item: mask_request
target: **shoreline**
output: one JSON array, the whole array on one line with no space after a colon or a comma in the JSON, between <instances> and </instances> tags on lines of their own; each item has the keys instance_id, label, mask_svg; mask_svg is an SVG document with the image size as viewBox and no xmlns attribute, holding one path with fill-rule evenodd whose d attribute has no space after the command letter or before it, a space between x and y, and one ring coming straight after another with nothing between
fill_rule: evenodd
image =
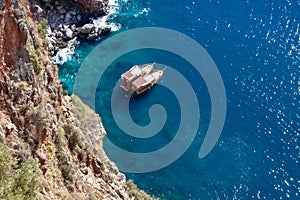
<instances>
[{"instance_id":1,"label":"shoreline","mask_svg":"<svg viewBox=\"0 0 300 200\"><path fill-rule=\"evenodd\" d=\"M54 0L50 0L42 3L36 3L34 7L35 11L35 15L38 20L41 21L41 26L47 29L44 34L45 39L49 45L49 51L51 55L53 64L62 65L72 56L77 45L82 41L95 41L100 40L103 36L108 35L111 31L115 31L119 30L119 26L116 24L107 22L117 11L118 5L113 0L105 1L91 1L94 2L98 2L93 5L89 0L83 0L76 2L77 3L64 0L60 2ZM80 7L84 5L89 5L88 8ZM44 21L45 18L48 21Z\"/></svg>"}]
</instances>

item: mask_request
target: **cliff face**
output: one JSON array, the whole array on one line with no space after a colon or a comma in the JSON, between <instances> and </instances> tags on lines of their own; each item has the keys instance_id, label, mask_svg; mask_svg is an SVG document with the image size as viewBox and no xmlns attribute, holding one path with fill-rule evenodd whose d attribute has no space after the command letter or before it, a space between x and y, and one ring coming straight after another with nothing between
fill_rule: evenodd
<instances>
[{"instance_id":1,"label":"cliff face","mask_svg":"<svg viewBox=\"0 0 300 200\"><path fill-rule=\"evenodd\" d=\"M76 5L77 5L85 11L90 15L101 15L106 14L108 10L107 11L108 0L70 0Z\"/></svg>"},{"instance_id":2,"label":"cliff face","mask_svg":"<svg viewBox=\"0 0 300 200\"><path fill-rule=\"evenodd\" d=\"M39 187L35 192L39 198L44 199L152 199L149 195L139 190L131 183L126 182L125 177L107 157L102 148L102 140L106 133L98 115L85 105L75 96L70 97L62 95L61 85L57 75L57 67L52 65L49 59L47 43L42 35L43 27L37 19L37 13L33 12L35 3L28 0L0 0L1 9L0 15L0 143L10 150L13 157L17 158L18 164L13 166L14 172L29 160L34 160L38 168L39 180ZM5 199L5 195L1 194L0 186L0 197Z\"/></svg>"}]
</instances>

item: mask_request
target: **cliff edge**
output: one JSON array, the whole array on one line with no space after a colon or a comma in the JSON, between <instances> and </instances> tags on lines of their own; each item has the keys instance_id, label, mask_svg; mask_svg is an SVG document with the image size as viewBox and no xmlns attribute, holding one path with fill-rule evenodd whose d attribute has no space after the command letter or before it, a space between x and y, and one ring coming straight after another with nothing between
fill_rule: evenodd
<instances>
[{"instance_id":1,"label":"cliff edge","mask_svg":"<svg viewBox=\"0 0 300 200\"><path fill-rule=\"evenodd\" d=\"M45 28L42 21L38 18L35 1L25 0L0 0L1 9L0 14L0 146L0 199L152 199L149 195L139 189L130 181L126 181L125 177L107 157L102 147L102 141L106 134L99 115L82 103L77 96L64 96L60 82L57 75L58 67L51 64L47 40L44 37ZM84 0L79 0L78 4L94 8L101 1L92 1L96 4L86 4Z\"/></svg>"}]
</instances>

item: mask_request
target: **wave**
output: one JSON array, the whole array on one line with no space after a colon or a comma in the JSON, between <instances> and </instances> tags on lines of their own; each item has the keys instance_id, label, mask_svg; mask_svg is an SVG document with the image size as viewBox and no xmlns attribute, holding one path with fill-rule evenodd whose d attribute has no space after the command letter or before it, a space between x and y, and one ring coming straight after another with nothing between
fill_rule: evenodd
<instances>
[{"instance_id":1,"label":"wave","mask_svg":"<svg viewBox=\"0 0 300 200\"><path fill-rule=\"evenodd\" d=\"M111 22L109 22L118 12L120 9L120 5L119 0L109 0L108 2L109 12L107 15L99 17L100 18L92 19L92 22L95 26L100 27L108 27L112 30L110 31L118 31L121 27L121 25L117 23Z\"/></svg>"},{"instance_id":2,"label":"wave","mask_svg":"<svg viewBox=\"0 0 300 200\"><path fill-rule=\"evenodd\" d=\"M53 64L62 65L69 60L72 59L73 55L75 52L75 46L79 44L79 41L78 43L77 38L75 38L70 41L69 40L68 46L64 48L59 50L56 54L56 55L52 57L52 62Z\"/></svg>"}]
</instances>

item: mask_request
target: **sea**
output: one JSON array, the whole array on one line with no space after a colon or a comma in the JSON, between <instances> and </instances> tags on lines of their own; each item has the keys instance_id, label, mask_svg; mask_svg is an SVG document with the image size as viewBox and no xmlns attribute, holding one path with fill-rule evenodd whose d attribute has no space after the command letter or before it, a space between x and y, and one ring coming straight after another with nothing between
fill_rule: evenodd
<instances>
[{"instance_id":1,"label":"sea","mask_svg":"<svg viewBox=\"0 0 300 200\"><path fill-rule=\"evenodd\" d=\"M59 66L59 76L65 90L72 94L74 85L82 64L92 51L100 45L121 33L146 27L159 28L176 31L198 43L213 61L218 71L225 89L226 97L222 105L226 106L225 120L215 145L205 157L199 157L199 152L210 126L214 126L212 116L213 99L208 84L203 75L185 58L175 54L171 51L152 48L142 48L126 52L114 60L105 70L92 97L95 101L94 109L101 117L107 133L104 145L107 154L125 174L128 179L134 180L138 187L153 195L162 199L269 199L300 199L300 11L300 0L280 0L276 1L262 0L253 1L247 0L166 0L162 1L150 0L118 0L111 6L114 10L106 21L115 27L113 32L96 42L83 42L76 48L75 53L67 62ZM117 156L109 148L107 140L125 151L143 154L163 149L175 139L182 122L182 104L190 101L179 101L173 90L159 83L142 95L130 98L128 107L131 118L136 125L147 127L157 116L151 114L151 107L158 104L163 107L166 118L162 127L157 134L147 137L138 137L126 132L114 118L111 104L115 86L119 84L120 75L134 65L155 62L170 66L164 72L166 76L174 69L184 77L194 92L199 108L189 107L190 114L199 109L199 114L195 118L197 122L196 132L190 143L174 161L152 170L138 171L132 171L122 168L124 160L131 165L143 166L143 160ZM151 163L164 163L168 156L163 157L153 157ZM100 68L102 61L98 59L93 65ZM190 140L188 130L182 140ZM190 125L188 120L183 123L187 131ZM190 99L189 92L183 98ZM164 76L160 82L167 81ZM183 148L177 144L176 149ZM114 49L122 48L121 44Z\"/></svg>"}]
</instances>

